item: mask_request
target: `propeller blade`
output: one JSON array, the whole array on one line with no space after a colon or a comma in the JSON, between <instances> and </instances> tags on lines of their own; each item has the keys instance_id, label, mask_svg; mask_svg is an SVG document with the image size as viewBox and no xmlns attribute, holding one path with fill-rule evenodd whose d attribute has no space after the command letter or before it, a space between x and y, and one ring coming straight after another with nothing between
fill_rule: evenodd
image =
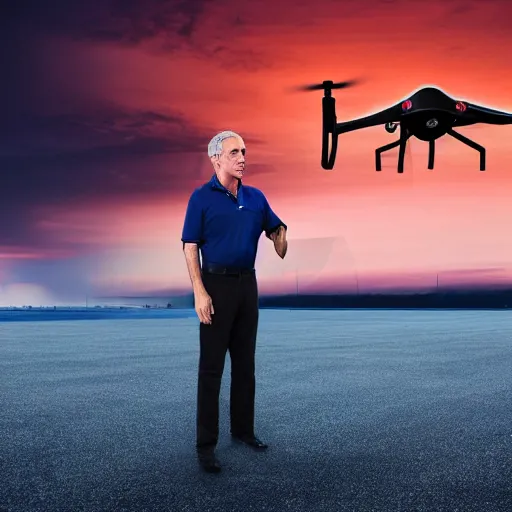
<instances>
[{"instance_id":1,"label":"propeller blade","mask_svg":"<svg viewBox=\"0 0 512 512\"><path fill-rule=\"evenodd\" d=\"M351 87L358 84L360 82L357 80L351 80L347 81L339 82L325 81L321 83L301 85L302 86L298 86L293 90L300 91L308 91L323 90L327 88L332 90L337 89L342 89Z\"/></svg>"}]
</instances>

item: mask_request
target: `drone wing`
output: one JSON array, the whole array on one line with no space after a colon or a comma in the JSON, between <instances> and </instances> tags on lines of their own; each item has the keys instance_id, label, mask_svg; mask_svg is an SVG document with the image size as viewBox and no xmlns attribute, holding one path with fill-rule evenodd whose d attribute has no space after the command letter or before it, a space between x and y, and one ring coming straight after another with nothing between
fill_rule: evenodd
<instances>
[{"instance_id":1,"label":"drone wing","mask_svg":"<svg viewBox=\"0 0 512 512\"><path fill-rule=\"evenodd\" d=\"M395 122L399 122L402 112L401 104L397 104L382 111L362 118L355 119L350 121L338 123L336 125L336 130L338 134L346 133L358 129L372 127L378 125Z\"/></svg>"},{"instance_id":2,"label":"drone wing","mask_svg":"<svg viewBox=\"0 0 512 512\"><path fill-rule=\"evenodd\" d=\"M474 104L466 103L466 110L457 120L456 126L464 126L478 123L482 123L496 125L503 125L512 124L512 114L505 112Z\"/></svg>"}]
</instances>

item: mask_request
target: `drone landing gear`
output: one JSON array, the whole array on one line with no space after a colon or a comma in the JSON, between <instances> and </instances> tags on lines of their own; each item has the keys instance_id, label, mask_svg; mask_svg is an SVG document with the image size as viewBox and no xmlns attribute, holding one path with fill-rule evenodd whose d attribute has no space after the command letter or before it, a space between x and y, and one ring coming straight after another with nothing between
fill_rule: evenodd
<instances>
[{"instance_id":1,"label":"drone landing gear","mask_svg":"<svg viewBox=\"0 0 512 512\"><path fill-rule=\"evenodd\" d=\"M406 145L407 141L411 136L407 130L400 125L400 138L393 142L378 148L375 150L376 164L376 171L381 171L381 154L384 152L399 146L398 164L397 173L403 173L404 169L404 165Z\"/></svg>"},{"instance_id":2,"label":"drone landing gear","mask_svg":"<svg viewBox=\"0 0 512 512\"><path fill-rule=\"evenodd\" d=\"M396 147L399 147L398 166L398 173L403 173L404 169L404 161L406 144L411 135L407 130L401 127L400 138L393 142L376 149L375 153L376 159L376 170L381 172L381 154ZM451 129L449 129L446 133L463 143L479 152L480 156L480 170L485 172L486 164L486 149L470 139ZM428 170L434 169L435 153L435 140L429 140Z\"/></svg>"},{"instance_id":3,"label":"drone landing gear","mask_svg":"<svg viewBox=\"0 0 512 512\"><path fill-rule=\"evenodd\" d=\"M479 152L480 154L480 171L485 171L486 163L486 151L484 147L476 143L470 139L453 130L454 129L449 129L447 133L456 139Z\"/></svg>"},{"instance_id":4,"label":"drone landing gear","mask_svg":"<svg viewBox=\"0 0 512 512\"><path fill-rule=\"evenodd\" d=\"M430 170L434 169L435 151L435 140L430 140L429 143L429 148L428 165L428 169Z\"/></svg>"}]
</instances>

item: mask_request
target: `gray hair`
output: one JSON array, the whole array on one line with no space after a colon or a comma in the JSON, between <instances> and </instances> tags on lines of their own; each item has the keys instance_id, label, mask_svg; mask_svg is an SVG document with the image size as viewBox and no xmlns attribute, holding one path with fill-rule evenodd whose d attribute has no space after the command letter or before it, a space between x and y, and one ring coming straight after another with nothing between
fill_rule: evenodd
<instances>
[{"instance_id":1,"label":"gray hair","mask_svg":"<svg viewBox=\"0 0 512 512\"><path fill-rule=\"evenodd\" d=\"M208 145L208 155L210 158L214 156L220 155L222 151L222 144L225 139L232 137L234 137L242 139L242 137L234 131L227 130L219 133L212 138Z\"/></svg>"}]
</instances>

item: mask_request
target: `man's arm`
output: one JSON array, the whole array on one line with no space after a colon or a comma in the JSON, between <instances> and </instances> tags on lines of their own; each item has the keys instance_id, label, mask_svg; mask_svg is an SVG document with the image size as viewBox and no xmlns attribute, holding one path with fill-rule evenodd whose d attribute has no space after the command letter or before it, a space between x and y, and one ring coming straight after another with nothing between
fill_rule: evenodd
<instances>
[{"instance_id":1,"label":"man's arm","mask_svg":"<svg viewBox=\"0 0 512 512\"><path fill-rule=\"evenodd\" d=\"M195 243L184 242L184 252L188 270L193 289L195 306L195 309L200 321L206 324L211 324L211 315L214 314L214 310L212 300L204 286L201 274L200 266L198 245Z\"/></svg>"},{"instance_id":2,"label":"man's arm","mask_svg":"<svg viewBox=\"0 0 512 512\"><path fill-rule=\"evenodd\" d=\"M202 204L196 190L190 198L185 217L182 236L183 248L187 266L194 293L195 310L201 322L207 324L211 324L211 316L214 312L211 298L204 287L201 274L199 255L199 245L201 244L203 236L203 221Z\"/></svg>"},{"instance_id":3,"label":"man's arm","mask_svg":"<svg viewBox=\"0 0 512 512\"><path fill-rule=\"evenodd\" d=\"M264 196L264 214L265 218L264 223L264 230L267 237L273 241L276 253L283 259L286 255L288 246L286 238L287 227L271 208L266 198Z\"/></svg>"},{"instance_id":4,"label":"man's arm","mask_svg":"<svg viewBox=\"0 0 512 512\"><path fill-rule=\"evenodd\" d=\"M199 255L199 249L197 243L189 243L185 242L184 245L184 252L189 275L193 289L195 295L203 293L206 293L206 291L202 280L201 273Z\"/></svg>"},{"instance_id":5,"label":"man's arm","mask_svg":"<svg viewBox=\"0 0 512 512\"><path fill-rule=\"evenodd\" d=\"M284 226L280 225L278 229L270 234L270 238L273 242L276 253L283 259L286 255L288 246L286 238L286 230Z\"/></svg>"}]
</instances>

